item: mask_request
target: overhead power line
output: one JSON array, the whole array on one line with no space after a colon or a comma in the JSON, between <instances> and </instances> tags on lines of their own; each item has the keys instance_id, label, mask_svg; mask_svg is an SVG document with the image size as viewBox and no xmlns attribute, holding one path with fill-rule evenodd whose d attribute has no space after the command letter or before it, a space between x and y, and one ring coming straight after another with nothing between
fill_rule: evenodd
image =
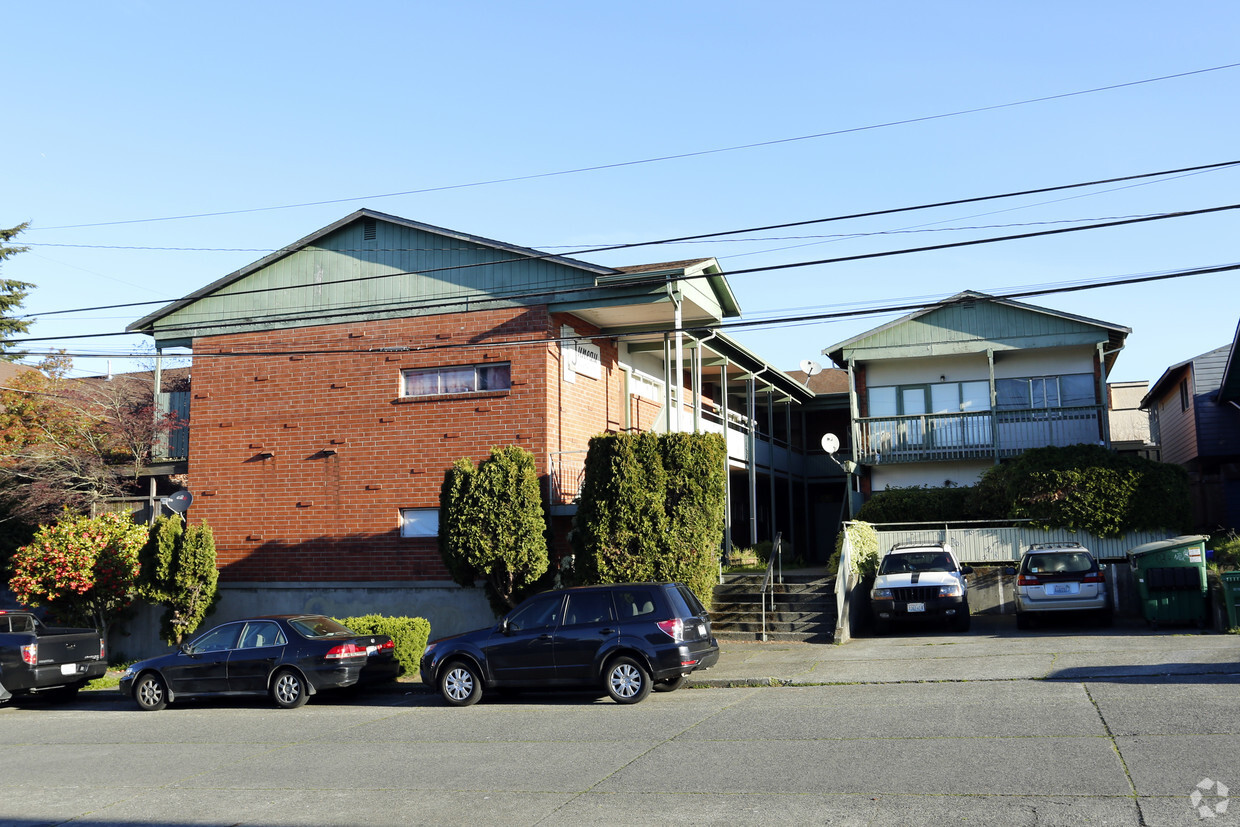
<instances>
[{"instance_id":1,"label":"overhead power line","mask_svg":"<svg viewBox=\"0 0 1240 827\"><path fill-rule=\"evenodd\" d=\"M364 355L389 356L395 353L422 353L483 348L537 346L604 338L619 338L656 335L676 332L676 328L663 326L617 334L591 336L587 334L546 338L436 343L418 346L368 348L276 349L257 351L231 351L201 352L170 358L237 358L327 355ZM681 329L687 333L704 336L712 332L747 328L787 326L870 316L912 312L939 306L945 303L940 299L798 316L790 316L746 322L728 322L707 326L698 325ZM1051 294L1106 288L1240 270L1240 263L1229 264L1099 280L1091 283L1048 288L1024 289L987 295L997 299L1019 299ZM124 358L115 353L67 352L63 354L79 358ZM132 353L133 358L149 358L151 353Z\"/></svg>"},{"instance_id":2,"label":"overhead power line","mask_svg":"<svg viewBox=\"0 0 1240 827\"><path fill-rule=\"evenodd\" d=\"M1184 173L1219 170L1240 165L1240 160L1227 161L1181 168L987 195L970 197L776 224L596 247L565 253L551 253L412 271L403 271L372 276L354 277L317 282L316 286L356 283L417 274L426 274L569 256L573 256L725 237L730 236L889 215L1061 191ZM24 315L20 318L39 318L56 315L169 304L180 299L172 298L77 308ZM277 286L230 292L231 297L298 289L302 286ZM273 252L291 252L293 248L285 247ZM1143 216L1150 219L1158 216Z\"/></svg>"},{"instance_id":3,"label":"overhead power line","mask_svg":"<svg viewBox=\"0 0 1240 827\"><path fill-rule=\"evenodd\" d=\"M1181 78L1240 67L1240 62L1144 79L1002 103L804 135L703 150L547 172L497 178L467 183L431 187L365 196L330 199L273 206L198 213L159 217L61 225L30 230L59 230L160 222L274 211L380 199L510 183L628 167L778 145L925 122L1063 99Z\"/></svg>"}]
</instances>

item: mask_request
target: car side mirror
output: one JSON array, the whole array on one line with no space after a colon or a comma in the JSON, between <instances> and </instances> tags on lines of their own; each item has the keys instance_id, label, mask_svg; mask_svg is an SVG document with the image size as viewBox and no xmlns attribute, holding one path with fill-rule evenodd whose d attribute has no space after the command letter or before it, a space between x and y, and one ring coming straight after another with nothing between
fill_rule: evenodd
<instances>
[{"instance_id":1,"label":"car side mirror","mask_svg":"<svg viewBox=\"0 0 1240 827\"><path fill-rule=\"evenodd\" d=\"M501 634L507 635L510 633L509 620L506 616L500 620L498 628Z\"/></svg>"},{"instance_id":2,"label":"car side mirror","mask_svg":"<svg viewBox=\"0 0 1240 827\"><path fill-rule=\"evenodd\" d=\"M1010 576L1016 576L1017 572L1016 568L1012 566L1007 566L1003 568L1003 574Z\"/></svg>"},{"instance_id":3,"label":"car side mirror","mask_svg":"<svg viewBox=\"0 0 1240 827\"><path fill-rule=\"evenodd\" d=\"M960 568L961 574L967 575L972 574L974 570L971 566L965 565Z\"/></svg>"},{"instance_id":4,"label":"car side mirror","mask_svg":"<svg viewBox=\"0 0 1240 827\"><path fill-rule=\"evenodd\" d=\"M187 655L191 655L195 653L194 652L192 646L188 643L182 643L179 648L180 653Z\"/></svg>"}]
</instances>

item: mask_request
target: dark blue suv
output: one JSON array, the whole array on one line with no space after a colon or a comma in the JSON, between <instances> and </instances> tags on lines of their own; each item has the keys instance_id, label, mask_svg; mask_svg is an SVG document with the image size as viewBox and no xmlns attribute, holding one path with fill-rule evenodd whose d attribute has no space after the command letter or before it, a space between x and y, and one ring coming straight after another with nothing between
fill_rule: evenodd
<instances>
[{"instance_id":1,"label":"dark blue suv","mask_svg":"<svg viewBox=\"0 0 1240 827\"><path fill-rule=\"evenodd\" d=\"M477 702L487 688L602 687L617 703L638 703L654 689L669 692L682 686L692 671L712 667L720 656L707 613L691 590L684 584L646 582L570 588L536 594L502 618L495 626L430 642L419 665L423 684L436 687L450 705L467 706Z\"/></svg>"}]
</instances>

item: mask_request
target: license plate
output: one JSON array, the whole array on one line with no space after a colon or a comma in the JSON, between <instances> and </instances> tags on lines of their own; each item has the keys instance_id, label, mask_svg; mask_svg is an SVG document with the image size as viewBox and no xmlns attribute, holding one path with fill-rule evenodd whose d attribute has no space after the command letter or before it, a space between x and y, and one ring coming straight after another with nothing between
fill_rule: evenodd
<instances>
[{"instance_id":1,"label":"license plate","mask_svg":"<svg viewBox=\"0 0 1240 827\"><path fill-rule=\"evenodd\" d=\"M1075 583L1061 583L1059 584L1050 584L1048 588L1048 593L1054 595L1070 595L1078 593L1079 584Z\"/></svg>"},{"instance_id":2,"label":"license plate","mask_svg":"<svg viewBox=\"0 0 1240 827\"><path fill-rule=\"evenodd\" d=\"M368 656L375 654L378 650L378 645L368 645L366 649Z\"/></svg>"},{"instance_id":3,"label":"license plate","mask_svg":"<svg viewBox=\"0 0 1240 827\"><path fill-rule=\"evenodd\" d=\"M699 637L706 637L706 628L704 624L697 624L697 630Z\"/></svg>"},{"instance_id":4,"label":"license plate","mask_svg":"<svg viewBox=\"0 0 1240 827\"><path fill-rule=\"evenodd\" d=\"M918 613L925 612L925 602L919 602L917 603L907 603L907 611L910 613Z\"/></svg>"},{"instance_id":5,"label":"license plate","mask_svg":"<svg viewBox=\"0 0 1240 827\"><path fill-rule=\"evenodd\" d=\"M61 664L60 670L62 675L74 675L78 673L77 664L73 663L68 664Z\"/></svg>"}]
</instances>

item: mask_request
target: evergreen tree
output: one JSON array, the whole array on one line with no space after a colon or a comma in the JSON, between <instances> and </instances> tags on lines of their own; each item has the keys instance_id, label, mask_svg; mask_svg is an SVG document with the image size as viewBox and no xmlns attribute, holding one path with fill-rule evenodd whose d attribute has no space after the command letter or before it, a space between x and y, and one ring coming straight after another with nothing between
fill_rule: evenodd
<instances>
[{"instance_id":1,"label":"evergreen tree","mask_svg":"<svg viewBox=\"0 0 1240 827\"><path fill-rule=\"evenodd\" d=\"M534 582L547 571L549 564L546 539L546 520L533 455L518 446L492 449L489 457L475 468L469 459L458 460L446 474L441 490L439 548L445 563L457 583L471 587L477 579L484 579L493 606L501 611L516 605L524 588Z\"/></svg>"},{"instance_id":2,"label":"evergreen tree","mask_svg":"<svg viewBox=\"0 0 1240 827\"><path fill-rule=\"evenodd\" d=\"M213 534L206 522L183 529L181 516L157 518L139 557L141 565L139 580L140 595L150 602L165 608L161 621L161 637L170 644L176 645L198 628L216 599L218 575Z\"/></svg>"},{"instance_id":3,"label":"evergreen tree","mask_svg":"<svg viewBox=\"0 0 1240 827\"><path fill-rule=\"evenodd\" d=\"M0 279L0 360L15 361L26 355L25 351L14 350L11 339L14 335L26 333L31 322L11 317L13 312L22 304L33 284L9 279ZM25 252L28 248L8 245L11 240L28 227L28 222L9 229L0 229L0 265L9 257L21 252Z\"/></svg>"}]
</instances>

